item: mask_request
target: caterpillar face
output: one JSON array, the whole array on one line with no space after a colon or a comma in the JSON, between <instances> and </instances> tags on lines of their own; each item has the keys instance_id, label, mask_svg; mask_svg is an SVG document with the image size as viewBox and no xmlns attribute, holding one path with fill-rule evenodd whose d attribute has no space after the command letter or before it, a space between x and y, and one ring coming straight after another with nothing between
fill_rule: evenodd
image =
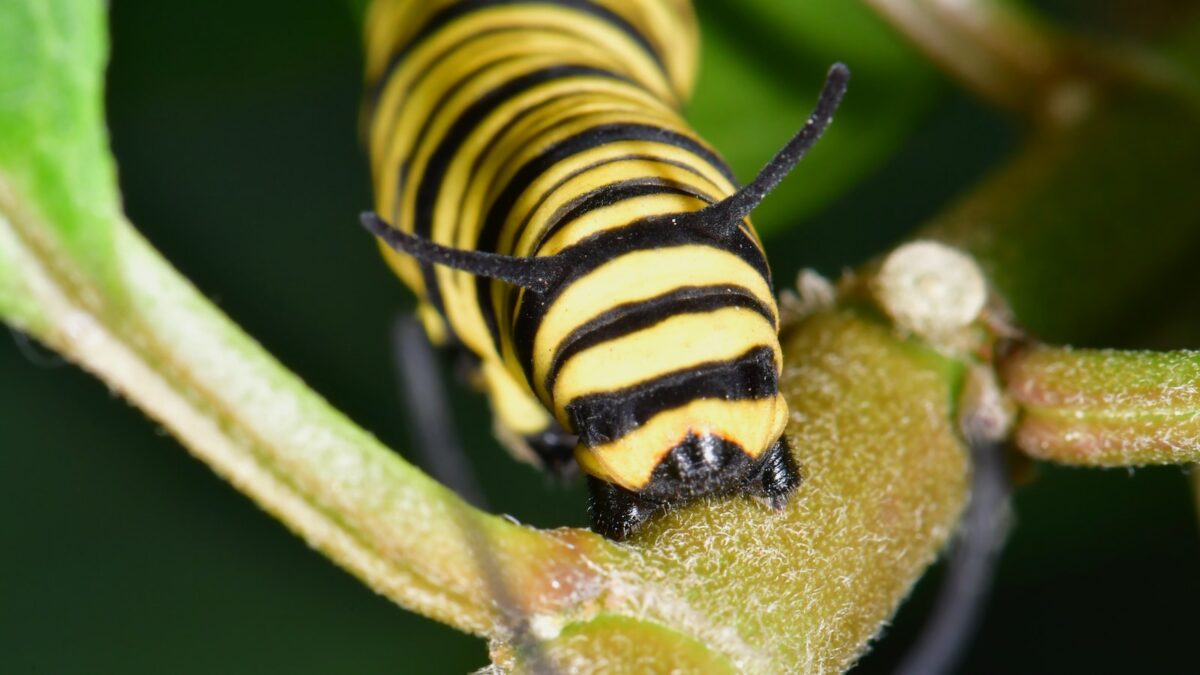
<instances>
[{"instance_id":1,"label":"caterpillar face","mask_svg":"<svg viewBox=\"0 0 1200 675\"><path fill-rule=\"evenodd\" d=\"M579 435L574 457L593 483L594 524L609 536L622 537L653 512L703 496L741 491L759 473L768 450L780 439L787 417L787 405L777 391L781 360L776 330L777 312L761 252L746 233L737 229L729 239L714 240L683 230L675 235L685 243L678 246L635 251L618 256L549 294L558 300L546 304L535 343L534 374L548 405L565 428ZM601 287L616 303L577 305ZM681 229L668 219L658 227ZM617 500L595 496L599 489ZM798 481L786 480L788 490ZM649 238L662 241L662 232Z\"/></svg>"},{"instance_id":2,"label":"caterpillar face","mask_svg":"<svg viewBox=\"0 0 1200 675\"><path fill-rule=\"evenodd\" d=\"M836 66L808 123L751 183L740 189L721 158L690 130L678 111L691 88L696 30L689 6L677 0L375 0L367 30L370 120L367 127L379 214L364 214L363 224L381 239L390 263L420 297L422 317L434 341L456 343L476 356L499 427L516 455L552 469L570 464L572 455L590 479L594 528L611 537L625 537L652 513L708 494L741 493L759 496L778 508L798 482L798 473L781 436L788 412L779 390L778 315L764 253L746 217L796 163L828 123L845 87L847 71Z\"/></svg>"},{"instance_id":3,"label":"caterpillar face","mask_svg":"<svg viewBox=\"0 0 1200 675\"><path fill-rule=\"evenodd\" d=\"M717 477L755 460L781 435L787 408L777 391L781 361L776 333L776 309L761 265L751 265L718 246L695 243L666 250L654 250L609 262L564 291L542 313L535 345L534 376L541 385L542 398L565 428L580 436L575 456L588 474L637 492L649 488L655 468L669 459L684 461L694 449L702 461L696 467L730 467L703 479L704 486L681 485L682 490L699 494L714 490ZM614 305L576 304L601 286L621 300ZM635 257L651 258L650 266Z\"/></svg>"},{"instance_id":4,"label":"caterpillar face","mask_svg":"<svg viewBox=\"0 0 1200 675\"><path fill-rule=\"evenodd\" d=\"M765 498L773 506L780 507L800 479L781 436L787 417L787 405L777 392L762 398L737 399L745 394L758 395L770 389L776 378L773 365L752 352L737 361L730 361L677 377L676 385L700 391L726 389L731 398L700 398L652 415L643 425L631 426L647 412L641 407L655 395L628 402L612 401L607 417L577 420L581 441L575 457L592 482L594 526L609 537L624 538L655 512L706 496L741 492ZM607 434L626 432L612 440L606 440ZM663 403L672 403L670 393L664 393Z\"/></svg>"},{"instance_id":5,"label":"caterpillar face","mask_svg":"<svg viewBox=\"0 0 1200 675\"><path fill-rule=\"evenodd\" d=\"M774 382L774 373L753 371L765 370L759 354L751 352L738 359L717 363L696 373L672 373L667 384L653 382L623 401L609 396L584 398L568 405L580 437L575 456L587 474L660 502L671 501L668 497L692 498L737 487L753 465L780 436L787 417L787 404L764 384ZM704 392L704 397L678 403L683 389ZM707 394L718 389L728 390L730 398ZM736 398L747 394L765 397L740 400ZM723 379L716 387L712 378Z\"/></svg>"}]
</instances>

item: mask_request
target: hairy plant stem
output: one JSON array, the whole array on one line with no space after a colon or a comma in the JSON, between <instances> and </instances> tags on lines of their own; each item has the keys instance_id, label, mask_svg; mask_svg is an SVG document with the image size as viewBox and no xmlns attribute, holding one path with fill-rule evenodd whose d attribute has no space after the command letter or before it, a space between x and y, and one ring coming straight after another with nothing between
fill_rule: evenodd
<instances>
[{"instance_id":1,"label":"hairy plant stem","mask_svg":"<svg viewBox=\"0 0 1200 675\"><path fill-rule=\"evenodd\" d=\"M380 592L404 606L467 631L494 636L507 635L514 616L553 609L584 599L595 584L592 556L611 557L615 550L597 537L582 533L540 533L476 511L343 418L224 318L170 267L124 222L114 224L114 267L123 286L108 289L79 278L68 282L58 274L67 261L36 218L10 201L0 205L0 236L6 252L21 262L24 284L40 314L35 322L17 319L17 325L100 378L178 437L196 456L317 548ZM479 546L491 550L495 569L480 569Z\"/></svg>"}]
</instances>

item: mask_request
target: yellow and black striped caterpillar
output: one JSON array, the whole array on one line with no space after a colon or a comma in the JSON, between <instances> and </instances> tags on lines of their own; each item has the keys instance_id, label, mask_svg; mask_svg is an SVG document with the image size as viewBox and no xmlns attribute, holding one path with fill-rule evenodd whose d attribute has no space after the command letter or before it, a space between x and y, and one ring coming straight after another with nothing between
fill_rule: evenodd
<instances>
[{"instance_id":1,"label":"yellow and black striped caterpillar","mask_svg":"<svg viewBox=\"0 0 1200 675\"><path fill-rule=\"evenodd\" d=\"M849 72L834 65L812 118L751 184L739 190L730 169L683 121L678 110L688 96L695 66L696 28L687 0L376 0L367 22L368 142L378 204L362 221L380 240L387 261L421 299L419 314L434 343L461 345L476 358L501 436L518 456L555 470L570 466L572 455L589 479L593 528L621 539L658 510L705 495L737 492L759 496L778 509L800 480L782 433L789 413L777 386L782 362L777 335L779 318L764 252L746 217L820 136L841 99Z\"/></svg>"}]
</instances>

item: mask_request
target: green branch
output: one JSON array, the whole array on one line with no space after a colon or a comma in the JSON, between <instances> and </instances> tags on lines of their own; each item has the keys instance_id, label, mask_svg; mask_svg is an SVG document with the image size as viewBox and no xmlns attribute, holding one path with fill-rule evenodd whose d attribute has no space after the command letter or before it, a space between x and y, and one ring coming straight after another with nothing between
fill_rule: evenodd
<instances>
[{"instance_id":1,"label":"green branch","mask_svg":"<svg viewBox=\"0 0 1200 675\"><path fill-rule=\"evenodd\" d=\"M1114 466L1195 462L1200 460L1200 352L1129 352L1036 347L1019 351L1005 360L1002 371L1010 393L1024 410L1015 434L1019 446L1026 452L1037 457L1072 464Z\"/></svg>"},{"instance_id":2,"label":"green branch","mask_svg":"<svg viewBox=\"0 0 1200 675\"><path fill-rule=\"evenodd\" d=\"M0 204L2 256L15 261L26 301L6 313L11 320L100 378L168 429L199 458L316 547L379 591L401 604L468 631L503 636L508 616L577 600L578 586L591 584L584 559L577 562L578 572L562 578L558 593L544 591L546 559L574 560L604 553L609 547L592 535L573 537L540 534L473 510L450 491L436 484L337 413L224 318L128 227L115 227L110 261L119 288L67 282L54 273L72 262L60 249L34 241L49 240L54 229L6 204ZM503 581L517 607L498 606L475 547L475 541L505 556ZM89 296L120 310L105 313L94 312L80 297ZM21 310L22 305L36 307L36 314Z\"/></svg>"}]
</instances>

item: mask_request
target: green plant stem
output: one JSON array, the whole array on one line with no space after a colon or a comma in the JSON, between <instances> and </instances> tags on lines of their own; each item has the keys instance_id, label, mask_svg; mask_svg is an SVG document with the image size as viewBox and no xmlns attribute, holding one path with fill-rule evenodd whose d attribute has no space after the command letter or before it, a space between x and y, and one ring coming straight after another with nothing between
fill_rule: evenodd
<instances>
[{"instance_id":1,"label":"green plant stem","mask_svg":"<svg viewBox=\"0 0 1200 675\"><path fill-rule=\"evenodd\" d=\"M1110 350L1074 350L1067 348L1034 347L1016 352L1002 363L1008 390L1024 411L1014 436L1022 449L1033 456L1068 464L1114 466L1194 462L1200 459L1200 352L1125 352Z\"/></svg>"},{"instance_id":2,"label":"green plant stem","mask_svg":"<svg viewBox=\"0 0 1200 675\"><path fill-rule=\"evenodd\" d=\"M123 221L112 225L111 265L117 288L62 278L55 272L69 264L37 218L10 201L0 205L0 239L8 256L20 261L22 280L39 319L17 324L94 374L171 431L200 459L325 554L399 604L467 631L494 636L510 635L516 617L584 601L595 584L595 559L614 554L612 547L589 533L540 533L476 511L346 420L215 310Z\"/></svg>"},{"instance_id":3,"label":"green plant stem","mask_svg":"<svg viewBox=\"0 0 1200 675\"><path fill-rule=\"evenodd\" d=\"M716 645L744 672L837 672L850 667L953 532L967 495L968 456L956 428L956 393L963 375L962 365L919 345L899 339L887 326L847 309L813 315L783 336L785 362L782 389L792 409L788 434L805 477L783 514L776 514L747 498L713 500L679 509L651 523L635 540L644 566L639 576L653 581L635 607L668 625L686 628L704 644Z\"/></svg>"}]
</instances>

